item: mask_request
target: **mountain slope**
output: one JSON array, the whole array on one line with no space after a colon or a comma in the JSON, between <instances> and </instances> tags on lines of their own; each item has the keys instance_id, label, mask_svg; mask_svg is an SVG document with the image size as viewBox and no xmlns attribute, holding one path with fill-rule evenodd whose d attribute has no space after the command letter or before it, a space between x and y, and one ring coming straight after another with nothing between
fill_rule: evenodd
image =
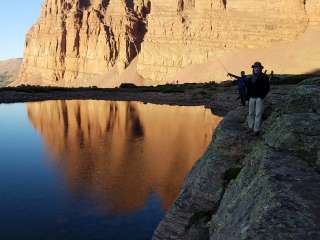
<instances>
[{"instance_id":1,"label":"mountain slope","mask_svg":"<svg viewBox=\"0 0 320 240\"><path fill-rule=\"evenodd\" d=\"M15 81L18 76L22 62L22 59L18 58L16 59L12 59L0 61L0 87L3 87L8 85L12 82Z\"/></svg>"}]
</instances>

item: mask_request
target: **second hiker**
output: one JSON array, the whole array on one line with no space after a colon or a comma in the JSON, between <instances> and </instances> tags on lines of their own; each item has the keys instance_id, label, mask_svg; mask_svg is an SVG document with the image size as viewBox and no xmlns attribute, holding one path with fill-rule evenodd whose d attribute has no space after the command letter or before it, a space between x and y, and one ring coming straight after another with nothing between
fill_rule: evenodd
<instances>
[{"instance_id":1,"label":"second hiker","mask_svg":"<svg viewBox=\"0 0 320 240\"><path fill-rule=\"evenodd\" d=\"M247 77L244 71L241 71L241 75L240 77L236 75L229 73L228 72L228 76L232 77L236 79L237 79L239 94L241 101L241 102L244 107L247 99L247 94L246 85Z\"/></svg>"}]
</instances>

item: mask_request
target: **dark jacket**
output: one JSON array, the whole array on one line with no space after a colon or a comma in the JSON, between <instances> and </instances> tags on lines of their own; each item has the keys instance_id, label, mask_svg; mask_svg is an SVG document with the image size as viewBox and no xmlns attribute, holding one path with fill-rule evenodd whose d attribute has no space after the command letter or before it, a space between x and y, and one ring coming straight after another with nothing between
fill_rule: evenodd
<instances>
[{"instance_id":1,"label":"dark jacket","mask_svg":"<svg viewBox=\"0 0 320 240\"><path fill-rule=\"evenodd\" d=\"M238 76L230 73L228 73L228 75L236 79L237 79L238 89L240 90L244 90L246 87L246 82L248 79L246 75L242 76Z\"/></svg>"},{"instance_id":2,"label":"dark jacket","mask_svg":"<svg viewBox=\"0 0 320 240\"><path fill-rule=\"evenodd\" d=\"M250 77L246 82L248 98L259 98L263 99L266 97L270 90L270 86L269 79L267 75L263 73L260 74L260 75L256 77L256 81L253 81L253 77Z\"/></svg>"},{"instance_id":3,"label":"dark jacket","mask_svg":"<svg viewBox=\"0 0 320 240\"><path fill-rule=\"evenodd\" d=\"M242 76L238 78L237 79L238 89L240 90L244 90L246 87L246 83L248 79L247 76Z\"/></svg>"}]
</instances>

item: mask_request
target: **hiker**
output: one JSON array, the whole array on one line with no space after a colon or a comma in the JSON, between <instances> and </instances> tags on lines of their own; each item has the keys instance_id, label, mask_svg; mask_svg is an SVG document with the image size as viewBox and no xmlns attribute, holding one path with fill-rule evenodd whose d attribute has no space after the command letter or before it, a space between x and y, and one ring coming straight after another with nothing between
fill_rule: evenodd
<instances>
[{"instance_id":1,"label":"hiker","mask_svg":"<svg viewBox=\"0 0 320 240\"><path fill-rule=\"evenodd\" d=\"M232 77L236 79L237 79L239 94L241 101L242 105L244 106L246 105L247 95L246 82L248 78L247 77L244 71L241 71L241 76L233 75L235 74L228 73L228 76Z\"/></svg>"},{"instance_id":2,"label":"hiker","mask_svg":"<svg viewBox=\"0 0 320 240\"><path fill-rule=\"evenodd\" d=\"M263 102L270 90L270 84L268 76L262 72L263 68L264 68L260 62L255 62L252 66L253 72L252 77L247 80L246 82L248 98L249 98L249 109L248 124L250 131L253 131L254 136L258 136L260 132L262 120L262 117L264 109L264 104Z\"/></svg>"}]
</instances>

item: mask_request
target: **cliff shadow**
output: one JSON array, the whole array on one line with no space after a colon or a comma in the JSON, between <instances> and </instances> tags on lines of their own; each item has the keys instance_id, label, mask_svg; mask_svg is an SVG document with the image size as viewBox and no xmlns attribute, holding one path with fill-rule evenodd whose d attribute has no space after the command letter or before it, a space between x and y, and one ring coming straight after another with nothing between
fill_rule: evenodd
<instances>
[{"instance_id":1,"label":"cliff shadow","mask_svg":"<svg viewBox=\"0 0 320 240\"><path fill-rule=\"evenodd\" d=\"M147 17L151 11L151 1L147 1L146 3L139 7L134 5L134 4L133 0L126 0L127 10L127 14L129 18L131 18L134 23L132 27L128 32L129 48L127 53L128 55L128 62L130 63L140 52L142 43L148 30L147 27Z\"/></svg>"}]
</instances>

